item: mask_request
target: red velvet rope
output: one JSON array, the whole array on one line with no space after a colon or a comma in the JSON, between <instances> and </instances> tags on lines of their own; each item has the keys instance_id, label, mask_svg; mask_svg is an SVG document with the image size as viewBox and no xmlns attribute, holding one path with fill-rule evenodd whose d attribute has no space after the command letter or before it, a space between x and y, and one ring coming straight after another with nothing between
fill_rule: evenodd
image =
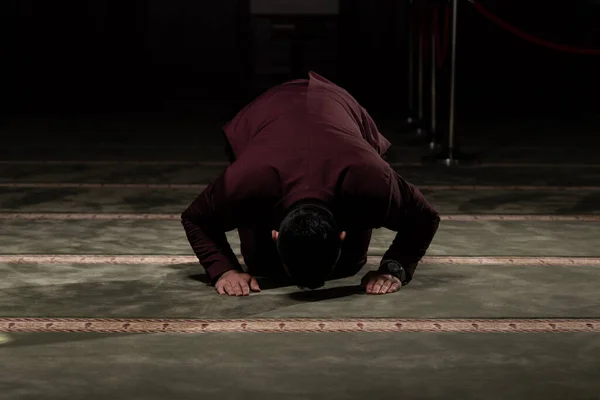
<instances>
[{"instance_id":1,"label":"red velvet rope","mask_svg":"<svg viewBox=\"0 0 600 400\"><path fill-rule=\"evenodd\" d=\"M442 28L440 25L440 13L441 6L437 5L429 9L417 1L416 12L410 17L418 23L418 35L423 38L423 49L425 58L429 58L429 50L430 42L427 37L428 23L431 23L436 39L436 55L438 67L442 67L446 60L449 47L449 35L451 11L449 2L443 6L444 19ZM498 25L517 36L531 43L561 52L584 55L600 55L600 49L580 48L568 45L554 43L534 36L508 23L488 10L476 0L468 0L480 14L492 22ZM429 12L432 12L429 19Z\"/></svg>"},{"instance_id":2,"label":"red velvet rope","mask_svg":"<svg viewBox=\"0 0 600 400\"><path fill-rule=\"evenodd\" d=\"M529 42L545 47L558 51L586 55L600 55L600 49L591 49L579 48L567 45L558 44L539 38L527 33L522 30L511 25L495 15L482 6L478 1L473 0L469 0L477 11L486 18L514 34Z\"/></svg>"}]
</instances>

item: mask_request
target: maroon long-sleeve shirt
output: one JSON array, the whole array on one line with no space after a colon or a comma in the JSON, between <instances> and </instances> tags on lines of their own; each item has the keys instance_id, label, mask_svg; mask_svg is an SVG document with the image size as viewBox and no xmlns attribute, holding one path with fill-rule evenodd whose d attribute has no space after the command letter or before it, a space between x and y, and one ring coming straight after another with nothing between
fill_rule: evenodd
<instances>
[{"instance_id":1,"label":"maroon long-sleeve shirt","mask_svg":"<svg viewBox=\"0 0 600 400\"><path fill-rule=\"evenodd\" d=\"M382 157L391 145L379 132L373 120L362 106L345 90L314 73L309 73L309 79L288 82L270 89L239 112L223 129L237 159L213 183L208 186L182 214L182 222L192 248L212 281L228 270L241 268L225 236L225 232L239 228L276 230L291 205L300 200L317 199L329 205L342 229L348 231L385 227L398 233L382 260L395 260L403 265L410 281L418 263L426 252L437 230L440 218L418 189L398 175Z\"/></svg>"}]
</instances>

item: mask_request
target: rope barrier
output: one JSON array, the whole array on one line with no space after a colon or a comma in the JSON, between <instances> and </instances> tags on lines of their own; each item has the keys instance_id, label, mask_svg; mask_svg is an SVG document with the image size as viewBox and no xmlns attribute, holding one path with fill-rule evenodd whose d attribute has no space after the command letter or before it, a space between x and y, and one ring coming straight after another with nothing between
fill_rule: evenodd
<instances>
[{"instance_id":1,"label":"rope barrier","mask_svg":"<svg viewBox=\"0 0 600 400\"><path fill-rule=\"evenodd\" d=\"M450 60L449 114L447 139L441 153L424 157L425 162L442 162L448 166L461 162L472 163L481 163L479 157L461 152L455 142L455 91L457 24L457 20L459 0L436 1L433 7L428 7L431 3L423 1L410 0L409 28L411 33L409 40L409 102L411 110L411 116L408 120L414 123L412 115L414 111L413 105L417 104L416 134L421 136L424 131L421 127L427 123L431 140L429 144L430 149L434 150L438 142L436 138L437 123L436 114L437 110L436 73L444 64L448 55ZM479 14L513 34L528 42L561 52L585 55L600 55L600 49L580 48L574 46L554 43L532 35L510 24L486 9L478 0L468 0ZM431 106L429 110L428 121L425 121L423 76L426 69L430 69ZM413 33L416 29L417 40L417 63L418 91L414 92L413 73L415 71L413 50L415 46ZM431 68L426 67L424 61L427 56ZM440 16L444 7L444 17ZM443 24L440 19L444 18Z\"/></svg>"},{"instance_id":2,"label":"rope barrier","mask_svg":"<svg viewBox=\"0 0 600 400\"><path fill-rule=\"evenodd\" d=\"M476 0L468 0L481 15L500 26L517 36L518 36L527 41L547 48L562 52L584 55L600 55L600 49L591 49L579 48L568 45L554 43L534 36L506 22L488 10Z\"/></svg>"}]
</instances>

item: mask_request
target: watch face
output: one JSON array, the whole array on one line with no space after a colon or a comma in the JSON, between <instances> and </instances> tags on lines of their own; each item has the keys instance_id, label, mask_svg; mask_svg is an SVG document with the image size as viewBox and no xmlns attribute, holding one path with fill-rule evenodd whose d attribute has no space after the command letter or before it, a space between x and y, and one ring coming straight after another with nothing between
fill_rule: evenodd
<instances>
[{"instance_id":1,"label":"watch face","mask_svg":"<svg viewBox=\"0 0 600 400\"><path fill-rule=\"evenodd\" d=\"M404 268L400 265L393 263L390 267L390 272L397 277L398 277L403 283L406 278L406 274Z\"/></svg>"},{"instance_id":2,"label":"watch face","mask_svg":"<svg viewBox=\"0 0 600 400\"><path fill-rule=\"evenodd\" d=\"M391 262L386 266L389 272L393 275L403 280L405 279L405 272L402 266L394 262Z\"/></svg>"},{"instance_id":3,"label":"watch face","mask_svg":"<svg viewBox=\"0 0 600 400\"><path fill-rule=\"evenodd\" d=\"M393 274L399 274L401 271L402 269L403 268L398 265L394 263L391 263L388 267L389 271Z\"/></svg>"},{"instance_id":4,"label":"watch face","mask_svg":"<svg viewBox=\"0 0 600 400\"><path fill-rule=\"evenodd\" d=\"M383 264L384 270L387 270L388 273L394 276L399 279L403 285L406 280L406 272L404 268L403 268L401 264L395 261L389 260Z\"/></svg>"}]
</instances>

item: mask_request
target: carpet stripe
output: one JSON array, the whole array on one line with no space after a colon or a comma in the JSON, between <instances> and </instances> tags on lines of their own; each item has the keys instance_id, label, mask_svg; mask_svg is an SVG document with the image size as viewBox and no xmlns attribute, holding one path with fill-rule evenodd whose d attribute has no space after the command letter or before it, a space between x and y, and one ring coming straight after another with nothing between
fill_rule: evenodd
<instances>
[{"instance_id":1,"label":"carpet stripe","mask_svg":"<svg viewBox=\"0 0 600 400\"><path fill-rule=\"evenodd\" d=\"M250 332L277 333L308 332L446 332L473 333L529 333L600 332L600 319L509 319L505 320L483 319L429 319L425 320L411 319L271 319L210 320L150 319L102 319L22 318L0 318L0 332L78 332L101 333L203 333Z\"/></svg>"},{"instance_id":2,"label":"carpet stripe","mask_svg":"<svg viewBox=\"0 0 600 400\"><path fill-rule=\"evenodd\" d=\"M104 220L129 220L133 221L138 220L161 221L179 221L181 217L179 213L68 213L8 213L0 213L0 220ZM538 215L516 214L457 214L453 215L442 215L441 219L446 221L461 222L496 221L514 221L579 222L596 222L600 221L600 214L566 215Z\"/></svg>"},{"instance_id":3,"label":"carpet stripe","mask_svg":"<svg viewBox=\"0 0 600 400\"><path fill-rule=\"evenodd\" d=\"M206 188L207 184L163 184L141 183L59 183L55 182L41 183L4 182L0 184L0 188L35 188L58 189L64 188L75 189L118 188L145 189L191 189L202 190ZM424 190L467 191L488 191L492 190L529 191L600 191L600 186L562 186L540 185L417 185L419 189Z\"/></svg>"},{"instance_id":4,"label":"carpet stripe","mask_svg":"<svg viewBox=\"0 0 600 400\"><path fill-rule=\"evenodd\" d=\"M47 255L1 254L0 263L15 264L84 264L88 265L101 264L124 265L157 264L162 265L195 264L199 262L195 256L147 255ZM429 264L444 265L504 265L527 266L600 266L600 257L548 257L526 256L517 257L507 256L425 256L421 262ZM367 262L371 264L378 264L382 256L370 256Z\"/></svg>"}]
</instances>

